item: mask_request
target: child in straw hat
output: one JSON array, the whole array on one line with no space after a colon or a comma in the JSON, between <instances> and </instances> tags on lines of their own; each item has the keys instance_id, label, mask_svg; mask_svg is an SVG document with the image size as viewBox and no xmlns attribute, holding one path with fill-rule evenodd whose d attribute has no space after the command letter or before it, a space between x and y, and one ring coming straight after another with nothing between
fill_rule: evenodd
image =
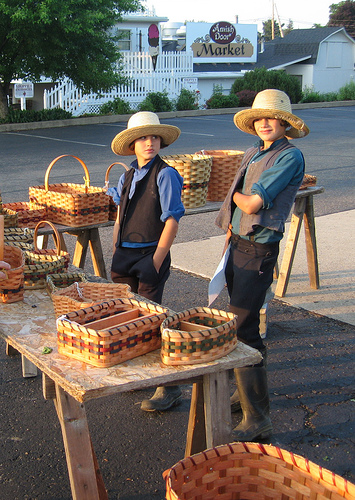
<instances>
[{"instance_id":1,"label":"child in straw hat","mask_svg":"<svg viewBox=\"0 0 355 500\"><path fill-rule=\"evenodd\" d=\"M159 155L160 150L176 141L180 134L180 129L174 126L161 124L157 115L151 112L138 112L129 119L127 129L121 132L113 139L111 147L114 153L121 156L135 156L130 169L120 177L114 202L118 203L118 211L113 233L114 250L111 271L111 277L114 282L128 283L133 291L157 303L161 303L165 284L169 276L171 262L170 249L178 230L179 221L185 211L181 198L183 179L177 171L162 160ZM181 391L179 387L159 387L153 397L142 402L141 408L146 411L165 410L178 403L181 398Z\"/></svg>"},{"instance_id":2,"label":"child in straw hat","mask_svg":"<svg viewBox=\"0 0 355 500\"><path fill-rule=\"evenodd\" d=\"M242 131L258 136L259 140L254 146L246 151L240 168L237 173L216 220L216 224L226 231L225 251L229 252L224 270L230 301L230 310L238 316L238 339L248 345L259 350L263 356L263 361L256 365L235 369L237 388L231 399L232 409L242 409L243 419L233 432L233 436L236 441L250 441L266 438L273 432L269 414L269 401L265 361L266 349L259 332L260 310L264 303L266 293L273 280L273 272L279 252L279 243L283 236L286 221L303 178L305 165L303 155L288 139L304 137L310 132L304 121L292 113L289 97L284 92L274 89L267 89L257 94L251 109L239 111L234 117L234 123Z\"/></svg>"}]
</instances>

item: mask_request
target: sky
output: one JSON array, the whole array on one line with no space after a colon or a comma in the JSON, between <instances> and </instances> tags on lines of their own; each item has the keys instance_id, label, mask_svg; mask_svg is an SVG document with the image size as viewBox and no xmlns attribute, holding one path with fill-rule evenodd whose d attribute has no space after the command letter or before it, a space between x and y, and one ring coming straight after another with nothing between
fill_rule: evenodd
<instances>
[{"instance_id":1,"label":"sky","mask_svg":"<svg viewBox=\"0 0 355 500\"><path fill-rule=\"evenodd\" d=\"M299 0L295 3L288 0L244 0L240 1L226 0L219 1L215 0L143 0L141 3L151 9L154 8L158 16L168 17L171 22L200 21L211 22L226 21L234 24L238 15L238 22L244 24L258 24L258 30L262 31L262 22L272 18L273 4L274 6L274 17L277 22L279 21L287 27L290 19L292 20L294 29L312 28L313 24L317 24L326 25L329 19L329 6L334 3L339 3L335 0Z\"/></svg>"}]
</instances>

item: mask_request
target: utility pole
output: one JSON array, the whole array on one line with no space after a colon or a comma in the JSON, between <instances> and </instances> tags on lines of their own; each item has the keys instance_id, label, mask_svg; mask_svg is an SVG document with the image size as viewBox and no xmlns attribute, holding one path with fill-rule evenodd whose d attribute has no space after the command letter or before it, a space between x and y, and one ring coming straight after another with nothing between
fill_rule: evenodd
<instances>
[{"instance_id":1,"label":"utility pole","mask_svg":"<svg viewBox=\"0 0 355 500\"><path fill-rule=\"evenodd\" d=\"M272 40L274 40L274 0L272 0Z\"/></svg>"}]
</instances>

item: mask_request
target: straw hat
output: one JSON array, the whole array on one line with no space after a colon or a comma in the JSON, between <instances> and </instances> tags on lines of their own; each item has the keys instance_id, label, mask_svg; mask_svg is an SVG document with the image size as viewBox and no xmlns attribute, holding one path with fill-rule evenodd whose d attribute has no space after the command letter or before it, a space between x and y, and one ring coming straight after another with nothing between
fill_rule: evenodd
<instances>
[{"instance_id":1,"label":"straw hat","mask_svg":"<svg viewBox=\"0 0 355 500\"><path fill-rule=\"evenodd\" d=\"M267 89L258 93L255 98L251 109L243 110L235 114L234 119L235 125L241 130L250 134L257 135L254 126L254 121L258 119L265 118L279 119L285 121L290 125L286 129L286 137L291 139L304 137L309 134L309 129L302 119L292 113L291 104L290 100L287 94L279 90L273 89Z\"/></svg>"},{"instance_id":2,"label":"straw hat","mask_svg":"<svg viewBox=\"0 0 355 500\"><path fill-rule=\"evenodd\" d=\"M162 139L161 149L171 144L179 138L181 130L178 127L170 125L160 124L159 118L155 113L144 111L133 114L130 118L127 125L127 129L116 135L112 142L111 147L114 153L118 155L127 156L134 155L134 149L131 145L135 140L147 135L153 135L160 136Z\"/></svg>"}]
</instances>

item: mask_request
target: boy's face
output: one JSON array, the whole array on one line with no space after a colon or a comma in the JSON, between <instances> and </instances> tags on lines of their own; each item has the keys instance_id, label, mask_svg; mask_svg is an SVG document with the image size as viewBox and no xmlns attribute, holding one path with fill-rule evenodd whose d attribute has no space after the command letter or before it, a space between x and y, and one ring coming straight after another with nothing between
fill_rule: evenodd
<instances>
[{"instance_id":1,"label":"boy's face","mask_svg":"<svg viewBox=\"0 0 355 500\"><path fill-rule=\"evenodd\" d=\"M150 135L148 136L144 136L136 140L134 144L134 151L138 161L138 166L143 166L156 156L159 152L161 147L161 136L154 136Z\"/></svg>"},{"instance_id":2,"label":"boy's face","mask_svg":"<svg viewBox=\"0 0 355 500\"><path fill-rule=\"evenodd\" d=\"M257 134L264 142L265 147L272 144L272 143L281 138L285 135L286 127L283 121L276 119L266 118L262 118L254 121L254 127Z\"/></svg>"}]
</instances>

